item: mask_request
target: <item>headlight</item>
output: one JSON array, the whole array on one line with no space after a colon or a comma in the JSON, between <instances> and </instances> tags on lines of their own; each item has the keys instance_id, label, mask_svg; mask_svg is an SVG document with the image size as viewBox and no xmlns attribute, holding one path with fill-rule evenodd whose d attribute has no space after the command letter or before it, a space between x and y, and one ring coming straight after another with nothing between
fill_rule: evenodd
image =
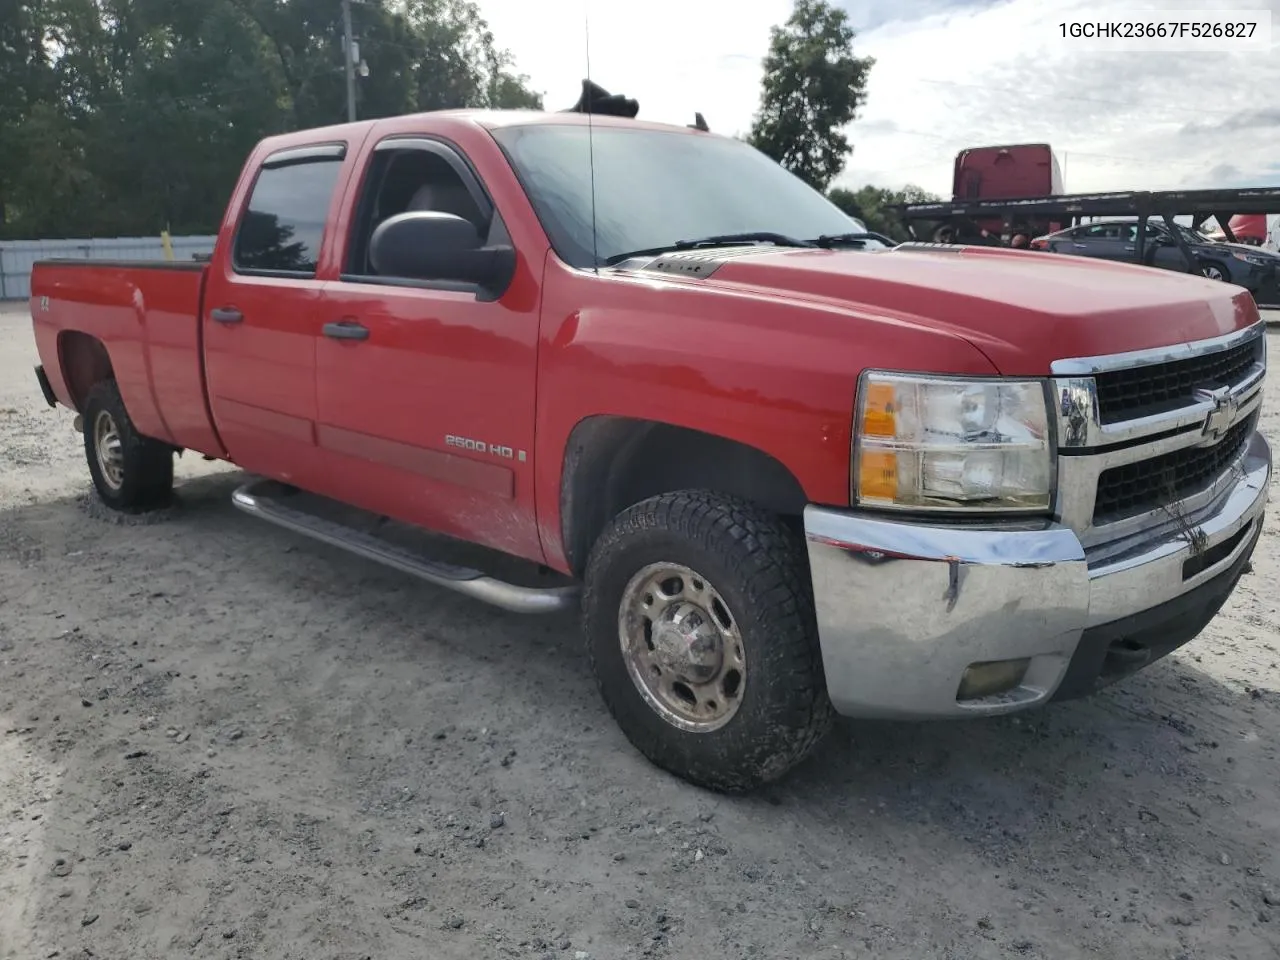
<instances>
[{"instance_id":1,"label":"headlight","mask_svg":"<svg viewBox=\"0 0 1280 960\"><path fill-rule=\"evenodd\" d=\"M1235 258L1253 265L1262 266L1266 266L1276 262L1271 258L1260 255L1253 254L1236 251L1232 251L1232 256Z\"/></svg>"},{"instance_id":2,"label":"headlight","mask_svg":"<svg viewBox=\"0 0 1280 960\"><path fill-rule=\"evenodd\" d=\"M869 371L861 379L855 428L854 500L861 505L931 510L981 509L988 511L1042 512L1050 508L1053 479L1046 393L1042 381L935 378Z\"/></svg>"}]
</instances>

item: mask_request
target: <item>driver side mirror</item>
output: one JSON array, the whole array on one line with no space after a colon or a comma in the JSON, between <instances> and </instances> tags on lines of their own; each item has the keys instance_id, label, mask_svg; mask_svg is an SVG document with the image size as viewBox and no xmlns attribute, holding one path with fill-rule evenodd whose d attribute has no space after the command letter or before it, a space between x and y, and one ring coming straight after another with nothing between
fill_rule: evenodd
<instances>
[{"instance_id":1,"label":"driver side mirror","mask_svg":"<svg viewBox=\"0 0 1280 960\"><path fill-rule=\"evenodd\" d=\"M453 214L437 211L413 211L392 216L375 228L370 241L370 260L380 276L430 281L451 281L474 284L496 299L510 283L514 275L516 263L515 250L509 245L485 246L475 226L468 220Z\"/></svg>"}]
</instances>

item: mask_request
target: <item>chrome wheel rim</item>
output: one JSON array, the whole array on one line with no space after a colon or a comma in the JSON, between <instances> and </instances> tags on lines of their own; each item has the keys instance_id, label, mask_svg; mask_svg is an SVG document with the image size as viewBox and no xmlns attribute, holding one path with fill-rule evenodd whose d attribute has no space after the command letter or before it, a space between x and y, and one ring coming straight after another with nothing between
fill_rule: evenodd
<instances>
[{"instance_id":1,"label":"chrome wheel rim","mask_svg":"<svg viewBox=\"0 0 1280 960\"><path fill-rule=\"evenodd\" d=\"M1211 265L1204 267L1203 272L1204 276L1208 278L1220 281L1224 280L1224 275L1220 268Z\"/></svg>"},{"instance_id":2,"label":"chrome wheel rim","mask_svg":"<svg viewBox=\"0 0 1280 960\"><path fill-rule=\"evenodd\" d=\"M94 445L99 471L105 483L113 490L119 490L123 484L124 474L124 467L122 443L119 430L114 419L108 411L100 411L96 416L94 422Z\"/></svg>"},{"instance_id":3,"label":"chrome wheel rim","mask_svg":"<svg viewBox=\"0 0 1280 960\"><path fill-rule=\"evenodd\" d=\"M726 602L706 578L686 566L667 562L648 565L633 576L625 588L619 614L619 632L623 657L632 681L651 708L669 724L689 732L710 732L726 725L738 711L745 691L747 664L739 628Z\"/></svg>"}]
</instances>

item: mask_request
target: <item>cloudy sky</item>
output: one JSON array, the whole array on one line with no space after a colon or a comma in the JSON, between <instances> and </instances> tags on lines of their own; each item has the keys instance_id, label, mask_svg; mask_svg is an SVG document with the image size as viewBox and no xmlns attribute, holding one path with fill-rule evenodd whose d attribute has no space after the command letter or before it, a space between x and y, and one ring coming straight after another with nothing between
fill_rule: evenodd
<instances>
[{"instance_id":1,"label":"cloudy sky","mask_svg":"<svg viewBox=\"0 0 1280 960\"><path fill-rule=\"evenodd\" d=\"M833 0L848 11L857 30L856 53L874 57L866 106L851 130L854 151L841 183L899 187L908 182L949 194L952 161L959 148L985 144L1048 141L1059 155L1067 191L1280 184L1280 0L871 0ZM587 67L586 37L589 22L591 77L605 88L639 99L642 118L688 124L700 110L715 131L746 132L757 104L761 69L771 26L786 20L792 0L647 0L641 4L607 0L478 0L500 44L509 50L552 109L573 105ZM1057 34L1060 21L1115 19L1138 9L1271 11L1274 37L1270 50L1229 53L1091 52Z\"/></svg>"}]
</instances>

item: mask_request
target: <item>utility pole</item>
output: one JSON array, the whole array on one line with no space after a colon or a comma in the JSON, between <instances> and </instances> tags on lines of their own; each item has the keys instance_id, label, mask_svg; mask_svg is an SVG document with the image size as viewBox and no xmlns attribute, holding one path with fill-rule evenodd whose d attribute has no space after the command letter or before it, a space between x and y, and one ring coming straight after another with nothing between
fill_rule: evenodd
<instances>
[{"instance_id":1,"label":"utility pole","mask_svg":"<svg viewBox=\"0 0 1280 960\"><path fill-rule=\"evenodd\" d=\"M344 51L348 122L355 122L356 118L354 45L352 33L351 0L342 0L343 25L344 29Z\"/></svg>"}]
</instances>

